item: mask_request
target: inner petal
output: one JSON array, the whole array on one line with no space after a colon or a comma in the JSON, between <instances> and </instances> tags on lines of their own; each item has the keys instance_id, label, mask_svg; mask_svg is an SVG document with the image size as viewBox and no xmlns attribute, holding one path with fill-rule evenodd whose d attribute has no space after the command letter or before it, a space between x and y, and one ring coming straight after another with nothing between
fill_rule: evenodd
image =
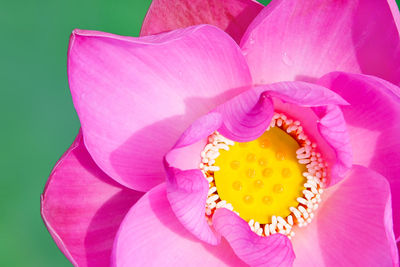
<instances>
[{"instance_id":1,"label":"inner petal","mask_svg":"<svg viewBox=\"0 0 400 267\"><path fill-rule=\"evenodd\" d=\"M202 160L200 167L209 183L209 191L206 206L206 215L210 218L216 208L226 208L235 212L243 219L248 222L252 230L258 234L266 236L277 232L288 235L290 237L294 236L292 229L295 225L302 227L310 223L321 199L322 188L326 180L326 165L317 149L317 145L310 141L299 122L289 119L283 114L275 113L270 126L264 134L256 140L244 143L233 142L216 132L209 137L208 143L201 154Z\"/></svg>"}]
</instances>

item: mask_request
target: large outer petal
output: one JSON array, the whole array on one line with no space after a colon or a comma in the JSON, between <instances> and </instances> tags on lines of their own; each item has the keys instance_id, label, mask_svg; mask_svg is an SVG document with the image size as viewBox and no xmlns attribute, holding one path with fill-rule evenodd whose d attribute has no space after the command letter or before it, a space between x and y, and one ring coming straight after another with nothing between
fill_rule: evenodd
<instances>
[{"instance_id":1,"label":"large outer petal","mask_svg":"<svg viewBox=\"0 0 400 267\"><path fill-rule=\"evenodd\" d=\"M196 238L182 226L175 216L167 200L165 184L161 184L144 195L131 209L122 223L117 235L114 245L112 261L113 265L118 267L127 266L244 266L243 262L239 260L227 243L224 239L218 246L207 245Z\"/></svg>"},{"instance_id":2,"label":"large outer petal","mask_svg":"<svg viewBox=\"0 0 400 267\"><path fill-rule=\"evenodd\" d=\"M326 190L322 196L323 200L312 223L304 228L294 229L296 235L292 240L293 245L296 256L294 266L375 266L379 267L390 266L398 266L398 256L393 232L390 188L384 177L364 167L355 165L347 178L337 185Z\"/></svg>"},{"instance_id":3,"label":"large outer petal","mask_svg":"<svg viewBox=\"0 0 400 267\"><path fill-rule=\"evenodd\" d=\"M390 184L392 194L394 214L394 223L395 233L398 238L400 237L400 141L400 88L384 80L375 77L357 74L352 74L335 72L322 77L319 83L331 89L343 97L351 105L342 107L343 114L347 123L354 155L354 163L366 166L380 173L387 178Z\"/></svg>"},{"instance_id":4,"label":"large outer petal","mask_svg":"<svg viewBox=\"0 0 400 267\"><path fill-rule=\"evenodd\" d=\"M394 0L352 0L346 1L328 0L324 1L318 0L303 1L299 0L286 1L282 0L277 0L265 7L250 25L241 42L241 46L247 58L255 83L267 83L290 80L314 81L326 73L338 70L376 75L397 84L400 82L400 37L398 28L399 18L399 13Z\"/></svg>"},{"instance_id":5,"label":"large outer petal","mask_svg":"<svg viewBox=\"0 0 400 267\"><path fill-rule=\"evenodd\" d=\"M213 26L201 25L158 35L139 38L125 37L98 32L75 30L71 37L68 61L69 82L75 107L81 122L86 147L98 166L114 179L124 185L137 190L146 190L163 181L162 157L194 119L206 113L211 109L242 91L252 82L247 65L239 48L227 34Z\"/></svg>"},{"instance_id":6,"label":"large outer petal","mask_svg":"<svg viewBox=\"0 0 400 267\"><path fill-rule=\"evenodd\" d=\"M253 0L153 0L151 5L143 22L141 31L141 35L149 35L186 27L199 24L209 24L217 26L229 34L239 43L242 36L251 22L263 8L263 5Z\"/></svg>"},{"instance_id":7,"label":"large outer petal","mask_svg":"<svg viewBox=\"0 0 400 267\"><path fill-rule=\"evenodd\" d=\"M249 226L244 220L234 213L224 208L220 209L217 209L213 217L213 225L218 232L227 239L232 248L238 257L251 266L262 266L287 267L292 266L295 257L290 240L285 236L281 234L276 234L266 237L259 236L252 231Z\"/></svg>"},{"instance_id":8,"label":"large outer petal","mask_svg":"<svg viewBox=\"0 0 400 267\"><path fill-rule=\"evenodd\" d=\"M41 213L44 221L50 233L60 249L75 266L109 266L112 247L115 235L123 218L130 208L143 194L121 186L101 171L92 160L83 143L81 133L79 133L75 141L58 162L50 176L41 199Z\"/></svg>"}]
</instances>

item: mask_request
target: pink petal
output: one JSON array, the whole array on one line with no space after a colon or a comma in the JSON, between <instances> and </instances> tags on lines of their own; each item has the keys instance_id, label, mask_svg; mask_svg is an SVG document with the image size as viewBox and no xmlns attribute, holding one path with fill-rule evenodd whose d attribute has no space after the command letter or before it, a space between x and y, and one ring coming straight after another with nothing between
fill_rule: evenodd
<instances>
[{"instance_id":1,"label":"pink petal","mask_svg":"<svg viewBox=\"0 0 400 267\"><path fill-rule=\"evenodd\" d=\"M323 196L323 201L312 223L304 228L295 229L296 235L292 240L296 255L295 266L398 266L398 258L392 225L392 213L390 193L390 189L384 177L364 167L355 165L347 178L337 185L326 190Z\"/></svg>"},{"instance_id":2,"label":"pink petal","mask_svg":"<svg viewBox=\"0 0 400 267\"><path fill-rule=\"evenodd\" d=\"M319 82L337 93L352 105L342 107L343 113L348 126L352 146L354 154L354 163L368 167L378 172L387 178L390 183L393 201L392 204L395 211L400 210L400 138L400 88L381 79L375 77L356 74L338 73L332 73L323 77ZM394 212L394 225L396 237L400 237L400 212Z\"/></svg>"},{"instance_id":3,"label":"pink petal","mask_svg":"<svg viewBox=\"0 0 400 267\"><path fill-rule=\"evenodd\" d=\"M339 1L335 0L321 1L317 0L303 1L299 0L287 1L277 0L265 7L249 26L241 41L241 45L248 61L255 83L268 83L292 80L314 81L326 73L336 70L376 75L396 84L400 83L400 37L398 28L399 22L399 14L394 0Z\"/></svg>"},{"instance_id":4,"label":"pink petal","mask_svg":"<svg viewBox=\"0 0 400 267\"><path fill-rule=\"evenodd\" d=\"M237 46L227 34L213 26L201 25L154 36L136 38L119 36L98 32L77 30L72 33L70 44L68 62L69 81L75 107L81 122L86 147L98 166L114 179L124 185L140 191L147 190L163 181L162 157L194 119L203 115L216 106L242 91L252 82L246 62Z\"/></svg>"},{"instance_id":5,"label":"pink petal","mask_svg":"<svg viewBox=\"0 0 400 267\"><path fill-rule=\"evenodd\" d=\"M211 113L200 118L185 131L172 150L165 156L165 166L167 174L167 196L172 209L178 219L187 230L201 240L212 245L216 245L219 241L209 226L205 216L205 205L209 189L209 185L203 174L199 168L200 158L200 154L203 149L205 144L202 140L206 140L208 136L220 127L221 123L221 115L217 113ZM193 164L187 164L189 160ZM201 146L197 145L199 142Z\"/></svg>"},{"instance_id":6,"label":"pink petal","mask_svg":"<svg viewBox=\"0 0 400 267\"><path fill-rule=\"evenodd\" d=\"M253 89L250 89L223 104L216 109L222 116L222 123L221 128L217 130L224 136L234 141L243 142L254 140L263 134L270 124L273 114L273 104L271 98Z\"/></svg>"},{"instance_id":7,"label":"pink petal","mask_svg":"<svg viewBox=\"0 0 400 267\"><path fill-rule=\"evenodd\" d=\"M345 105L347 102L338 95L324 87L318 85L301 82L282 82L254 88L259 94L263 94L274 98L274 107L276 111L282 112L292 118L301 122L305 132L311 141L315 142L328 165L329 176L328 185L333 185L341 180L351 166L352 162L352 154L350 142L346 127L346 123L340 109L337 105Z\"/></svg>"},{"instance_id":8,"label":"pink petal","mask_svg":"<svg viewBox=\"0 0 400 267\"><path fill-rule=\"evenodd\" d=\"M253 0L223 0L225 1L215 0L204 1L198 0L153 0L151 5L144 20L141 31L141 35L149 35L200 24L209 24L217 26L229 34L239 43L243 34L251 22L263 8L263 5Z\"/></svg>"},{"instance_id":9,"label":"pink petal","mask_svg":"<svg viewBox=\"0 0 400 267\"><path fill-rule=\"evenodd\" d=\"M290 240L285 236L281 234L275 234L268 237L262 237L252 232L248 224L242 219L234 213L224 208L217 209L213 217L213 226L229 243L233 250L239 258L251 266L292 266L295 257Z\"/></svg>"},{"instance_id":10,"label":"pink petal","mask_svg":"<svg viewBox=\"0 0 400 267\"><path fill-rule=\"evenodd\" d=\"M154 188L142 197L131 209L122 223L117 235L114 245L112 263L115 266L226 266L243 266L244 264L237 258L228 244L224 241L217 246L208 245L201 242L187 231L176 218L170 207L167 199L165 185L163 184Z\"/></svg>"},{"instance_id":11,"label":"pink petal","mask_svg":"<svg viewBox=\"0 0 400 267\"><path fill-rule=\"evenodd\" d=\"M142 193L125 188L114 181L101 171L92 160L83 143L82 135L80 132L75 141L54 167L41 198L41 213L44 221L50 233L60 249L75 266L109 266L111 253L114 238L121 222L131 206L141 197Z\"/></svg>"}]
</instances>

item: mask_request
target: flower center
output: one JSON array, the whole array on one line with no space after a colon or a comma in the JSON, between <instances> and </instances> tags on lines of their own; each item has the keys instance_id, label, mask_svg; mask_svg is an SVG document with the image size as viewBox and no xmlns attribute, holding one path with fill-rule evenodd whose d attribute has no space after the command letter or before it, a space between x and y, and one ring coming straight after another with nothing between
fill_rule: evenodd
<instances>
[{"instance_id":1,"label":"flower center","mask_svg":"<svg viewBox=\"0 0 400 267\"><path fill-rule=\"evenodd\" d=\"M267 235L277 232L285 234L290 237L294 235L292 229L294 225L304 226L310 223L321 199L322 185L326 180L326 165L323 161L320 154L316 151L316 145L312 143L304 133L300 123L289 119L284 114L275 114L267 131L256 140L244 143L238 143L227 139L216 132L209 137L209 141L201 155L203 160L200 166L208 181L210 187L206 205L206 214L209 218L216 208L224 207L236 212L240 217L248 222L252 230L261 235Z\"/></svg>"},{"instance_id":2,"label":"flower center","mask_svg":"<svg viewBox=\"0 0 400 267\"><path fill-rule=\"evenodd\" d=\"M291 213L288 207L297 206L297 197L301 196L306 178L301 174L307 170L304 165L299 164L296 156L296 152L300 147L296 140L279 128L275 127L264 133L261 137L254 141L246 143L237 143L231 147L229 151L222 150L216 160L215 165L220 167L220 170L214 173L215 182L220 198L232 204L243 219L248 220L253 219L263 224L271 222L273 214L285 218Z\"/></svg>"}]
</instances>

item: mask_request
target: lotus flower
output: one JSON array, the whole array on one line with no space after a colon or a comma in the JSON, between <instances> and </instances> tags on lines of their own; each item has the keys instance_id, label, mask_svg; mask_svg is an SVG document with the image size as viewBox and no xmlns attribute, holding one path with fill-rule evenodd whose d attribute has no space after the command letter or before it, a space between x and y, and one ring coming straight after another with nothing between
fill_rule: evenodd
<instances>
[{"instance_id":1,"label":"lotus flower","mask_svg":"<svg viewBox=\"0 0 400 267\"><path fill-rule=\"evenodd\" d=\"M277 0L265 7L252 0L199 1L195 0L154 0L145 19L140 38L126 37L96 31L76 30L71 35L68 56L68 77L73 100L82 128L75 141L54 167L41 199L41 214L50 233L60 249L74 266L332 266L396 266L399 262L397 242L400 236L400 179L400 87L400 16L394 0L315 1ZM282 169L282 177L270 174L283 164L290 166ZM297 198L290 195L301 192L305 193Z\"/></svg>"}]
</instances>

